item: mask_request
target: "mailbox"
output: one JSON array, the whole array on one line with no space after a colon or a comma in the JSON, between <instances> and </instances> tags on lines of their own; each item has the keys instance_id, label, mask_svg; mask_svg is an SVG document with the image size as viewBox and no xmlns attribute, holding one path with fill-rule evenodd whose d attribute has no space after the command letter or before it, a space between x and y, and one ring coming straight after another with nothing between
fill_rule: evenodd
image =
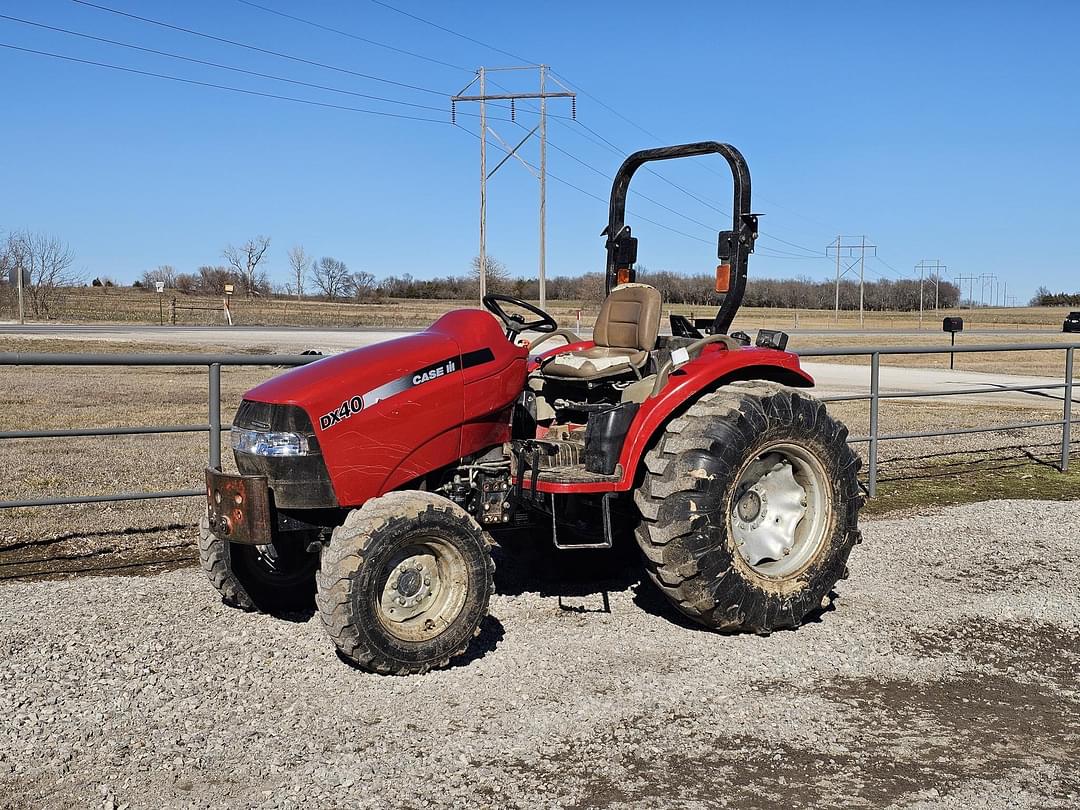
<instances>
[{"instance_id":1,"label":"mailbox","mask_svg":"<svg viewBox=\"0 0 1080 810\"><path fill-rule=\"evenodd\" d=\"M962 332L964 327L963 317L945 317L943 320L943 331L947 333L953 333Z\"/></svg>"}]
</instances>

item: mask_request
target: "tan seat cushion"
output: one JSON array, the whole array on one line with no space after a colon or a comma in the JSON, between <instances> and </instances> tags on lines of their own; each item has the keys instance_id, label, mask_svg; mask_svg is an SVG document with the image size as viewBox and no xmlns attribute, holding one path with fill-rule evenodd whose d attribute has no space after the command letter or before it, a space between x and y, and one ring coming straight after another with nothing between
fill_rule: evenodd
<instances>
[{"instance_id":1,"label":"tan seat cushion","mask_svg":"<svg viewBox=\"0 0 1080 810\"><path fill-rule=\"evenodd\" d=\"M545 376L584 379L602 378L627 374L646 365L649 352L655 347L662 305L662 300L658 291L650 285L631 283L614 287L603 303L593 329L594 347L578 351L561 354L543 364L542 371Z\"/></svg>"},{"instance_id":2,"label":"tan seat cushion","mask_svg":"<svg viewBox=\"0 0 1080 810\"><path fill-rule=\"evenodd\" d=\"M663 299L655 288L645 284L631 283L614 287L603 303L594 326L593 339L597 346L632 348L647 352L654 348L658 332Z\"/></svg>"},{"instance_id":3,"label":"tan seat cushion","mask_svg":"<svg viewBox=\"0 0 1080 810\"><path fill-rule=\"evenodd\" d=\"M545 376L567 378L592 379L625 374L643 366L648 359L648 353L644 351L598 346L594 346L587 349L558 355L543 365L542 370Z\"/></svg>"}]
</instances>

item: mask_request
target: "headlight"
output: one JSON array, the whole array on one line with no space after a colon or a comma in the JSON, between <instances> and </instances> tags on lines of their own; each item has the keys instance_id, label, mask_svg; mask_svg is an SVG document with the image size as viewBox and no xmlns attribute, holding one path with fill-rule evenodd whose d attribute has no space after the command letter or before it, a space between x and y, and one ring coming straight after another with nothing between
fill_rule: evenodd
<instances>
[{"instance_id":1,"label":"headlight","mask_svg":"<svg viewBox=\"0 0 1080 810\"><path fill-rule=\"evenodd\" d=\"M275 457L301 456L309 454L309 445L307 437L294 433L287 432L257 431L233 427L231 431L231 446L236 451L260 456Z\"/></svg>"}]
</instances>

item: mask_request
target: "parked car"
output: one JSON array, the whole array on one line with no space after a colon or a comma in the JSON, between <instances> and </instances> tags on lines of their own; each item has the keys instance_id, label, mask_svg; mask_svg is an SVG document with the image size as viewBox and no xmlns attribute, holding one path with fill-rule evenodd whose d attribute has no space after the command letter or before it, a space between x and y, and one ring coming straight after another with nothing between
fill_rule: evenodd
<instances>
[{"instance_id":1,"label":"parked car","mask_svg":"<svg viewBox=\"0 0 1080 810\"><path fill-rule=\"evenodd\" d=\"M1080 332L1080 311L1073 311L1068 314L1063 323L1063 332Z\"/></svg>"}]
</instances>

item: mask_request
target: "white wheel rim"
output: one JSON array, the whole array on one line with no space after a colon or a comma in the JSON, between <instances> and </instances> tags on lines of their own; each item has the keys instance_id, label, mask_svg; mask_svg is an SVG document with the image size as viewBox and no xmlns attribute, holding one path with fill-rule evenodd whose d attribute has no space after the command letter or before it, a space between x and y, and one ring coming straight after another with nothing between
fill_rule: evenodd
<instances>
[{"instance_id":1,"label":"white wheel rim","mask_svg":"<svg viewBox=\"0 0 1080 810\"><path fill-rule=\"evenodd\" d=\"M787 443L774 443L763 448L742 469L737 478L728 512L730 534L743 561L758 574L769 578L786 579L802 571L816 556L824 542L831 512L828 477L819 459L805 447Z\"/></svg>"},{"instance_id":2,"label":"white wheel rim","mask_svg":"<svg viewBox=\"0 0 1080 810\"><path fill-rule=\"evenodd\" d=\"M464 558L454 546L441 538L425 537L403 549L383 568L376 611L379 620L391 634L405 641L426 641L439 635L458 617L465 603L468 590L468 573Z\"/></svg>"}]
</instances>

